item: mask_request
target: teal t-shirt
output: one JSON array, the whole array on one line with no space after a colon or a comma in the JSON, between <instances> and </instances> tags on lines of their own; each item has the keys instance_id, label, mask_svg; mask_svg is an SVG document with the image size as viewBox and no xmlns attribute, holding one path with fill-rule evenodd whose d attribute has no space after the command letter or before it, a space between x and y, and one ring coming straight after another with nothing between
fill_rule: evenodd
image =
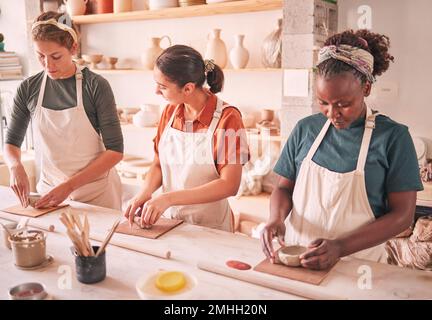
<instances>
[{"instance_id":1,"label":"teal t-shirt","mask_svg":"<svg viewBox=\"0 0 432 320\"><path fill-rule=\"evenodd\" d=\"M376 125L373 132L365 166L365 176L368 199L374 214L377 218L388 212L387 197L388 193L414 190L418 191L423 189L419 173L419 169L414 145L407 127L394 121L384 115L377 115L376 120ZM319 165L335 172L344 173L355 170L364 131L365 118L357 119L348 129L338 130L331 125L312 160ZM288 179L295 181L300 169L301 163L327 120L323 114L319 113L300 120L289 137L274 168L275 173Z\"/></svg>"}]
</instances>

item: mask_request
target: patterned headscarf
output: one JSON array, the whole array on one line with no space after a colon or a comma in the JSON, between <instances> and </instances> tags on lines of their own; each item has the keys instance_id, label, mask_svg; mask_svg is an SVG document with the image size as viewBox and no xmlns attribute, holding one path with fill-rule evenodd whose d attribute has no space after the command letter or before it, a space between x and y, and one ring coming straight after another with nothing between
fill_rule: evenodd
<instances>
[{"instance_id":1,"label":"patterned headscarf","mask_svg":"<svg viewBox=\"0 0 432 320\"><path fill-rule=\"evenodd\" d=\"M373 76L373 72L374 58L371 53L365 50L360 48L342 44L338 46L332 45L323 47L320 51L319 54L317 66L318 66L325 61L331 58L341 61L351 66L366 76L367 80L372 83L375 82L375 77Z\"/></svg>"}]
</instances>

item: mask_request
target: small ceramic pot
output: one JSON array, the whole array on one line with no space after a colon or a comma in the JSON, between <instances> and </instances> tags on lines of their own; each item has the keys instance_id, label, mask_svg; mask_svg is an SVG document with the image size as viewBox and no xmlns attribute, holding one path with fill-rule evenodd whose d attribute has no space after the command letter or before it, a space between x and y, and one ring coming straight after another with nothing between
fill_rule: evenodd
<instances>
[{"instance_id":1,"label":"small ceramic pot","mask_svg":"<svg viewBox=\"0 0 432 320\"><path fill-rule=\"evenodd\" d=\"M142 106L140 111L133 116L133 124L139 127L152 127L156 125L159 120L159 106L157 105L145 105L143 106Z\"/></svg>"},{"instance_id":2,"label":"small ceramic pot","mask_svg":"<svg viewBox=\"0 0 432 320\"><path fill-rule=\"evenodd\" d=\"M43 284L39 283L31 282L33 283L24 283L13 287L9 289L9 298L12 300L42 300L47 297L47 293Z\"/></svg>"},{"instance_id":3,"label":"small ceramic pot","mask_svg":"<svg viewBox=\"0 0 432 320\"><path fill-rule=\"evenodd\" d=\"M113 13L113 0L96 0L96 13L99 14L109 13Z\"/></svg>"},{"instance_id":4,"label":"small ceramic pot","mask_svg":"<svg viewBox=\"0 0 432 320\"><path fill-rule=\"evenodd\" d=\"M42 264L46 259L46 235L42 231L32 230L28 230L26 236L21 232L9 237L16 266L25 268L38 266Z\"/></svg>"},{"instance_id":5,"label":"small ceramic pot","mask_svg":"<svg viewBox=\"0 0 432 320\"><path fill-rule=\"evenodd\" d=\"M132 11L132 0L114 0L113 5L113 9L114 13L116 13L127 12Z\"/></svg>"},{"instance_id":6,"label":"small ceramic pot","mask_svg":"<svg viewBox=\"0 0 432 320\"><path fill-rule=\"evenodd\" d=\"M64 1L66 5L66 9L69 15L72 16L80 15L84 15L86 11L86 7L88 0L64 0Z\"/></svg>"},{"instance_id":7,"label":"small ceramic pot","mask_svg":"<svg viewBox=\"0 0 432 320\"><path fill-rule=\"evenodd\" d=\"M72 246L71 250L75 258L75 263L77 278L79 282L89 284L96 283L101 281L105 279L106 275L106 259L105 250L98 256L90 256L86 257L77 255L74 248ZM99 246L92 246L94 251L94 252L98 252Z\"/></svg>"},{"instance_id":8,"label":"small ceramic pot","mask_svg":"<svg viewBox=\"0 0 432 320\"><path fill-rule=\"evenodd\" d=\"M268 109L263 109L261 112L261 120L264 121L273 121L274 117L274 110Z\"/></svg>"},{"instance_id":9,"label":"small ceramic pot","mask_svg":"<svg viewBox=\"0 0 432 320\"><path fill-rule=\"evenodd\" d=\"M290 246L282 247L278 252L278 257L281 263L282 263L288 266L296 267L301 265L300 262L300 255L301 255L307 251L307 248L302 246L294 245L296 246Z\"/></svg>"}]
</instances>

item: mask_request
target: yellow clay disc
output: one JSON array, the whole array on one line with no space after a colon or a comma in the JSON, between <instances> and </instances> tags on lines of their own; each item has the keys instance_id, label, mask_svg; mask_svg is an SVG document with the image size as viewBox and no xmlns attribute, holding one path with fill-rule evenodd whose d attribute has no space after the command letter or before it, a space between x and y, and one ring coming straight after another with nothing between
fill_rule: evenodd
<instances>
[{"instance_id":1,"label":"yellow clay disc","mask_svg":"<svg viewBox=\"0 0 432 320\"><path fill-rule=\"evenodd\" d=\"M161 290L167 292L172 292L177 291L183 288L186 284L186 279L183 273L175 271L172 271L168 272L164 272L159 275L156 279L156 287Z\"/></svg>"}]
</instances>

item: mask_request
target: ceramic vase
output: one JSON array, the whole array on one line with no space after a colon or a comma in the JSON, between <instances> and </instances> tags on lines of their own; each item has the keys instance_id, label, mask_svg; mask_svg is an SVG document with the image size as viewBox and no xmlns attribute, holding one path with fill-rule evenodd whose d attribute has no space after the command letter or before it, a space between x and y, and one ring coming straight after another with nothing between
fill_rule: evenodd
<instances>
[{"instance_id":1,"label":"ceramic vase","mask_svg":"<svg viewBox=\"0 0 432 320\"><path fill-rule=\"evenodd\" d=\"M67 12L70 16L83 15L84 15L86 11L86 7L88 0L64 0L66 7Z\"/></svg>"},{"instance_id":2,"label":"ceramic vase","mask_svg":"<svg viewBox=\"0 0 432 320\"><path fill-rule=\"evenodd\" d=\"M249 58L249 54L248 50L244 47L243 43L245 35L236 35L235 38L235 44L234 48L230 51L230 61L234 69L241 69L245 68L248 62Z\"/></svg>"},{"instance_id":3,"label":"ceramic vase","mask_svg":"<svg viewBox=\"0 0 432 320\"><path fill-rule=\"evenodd\" d=\"M262 63L264 67L271 68L281 68L282 39L282 19L278 19L278 27L265 38L263 42L262 49Z\"/></svg>"},{"instance_id":4,"label":"ceramic vase","mask_svg":"<svg viewBox=\"0 0 432 320\"><path fill-rule=\"evenodd\" d=\"M169 46L171 46L171 39L167 36L163 36L159 38L158 37L154 37L150 39L150 46L146 49L145 53L141 56L142 63L144 67L145 68L151 70L153 69L157 58L162 53L164 49L160 46L162 39L166 38L169 42Z\"/></svg>"},{"instance_id":5,"label":"ceramic vase","mask_svg":"<svg viewBox=\"0 0 432 320\"><path fill-rule=\"evenodd\" d=\"M221 29L214 29L209 40L207 44L205 55L205 59L213 59L216 65L217 65L221 68L225 68L227 61L227 53L226 46L224 42L220 37Z\"/></svg>"},{"instance_id":6,"label":"ceramic vase","mask_svg":"<svg viewBox=\"0 0 432 320\"><path fill-rule=\"evenodd\" d=\"M96 3L96 13L99 14L109 13L113 13L113 0L97 0Z\"/></svg>"},{"instance_id":7,"label":"ceramic vase","mask_svg":"<svg viewBox=\"0 0 432 320\"><path fill-rule=\"evenodd\" d=\"M113 5L113 9L114 13L116 13L127 12L132 11L132 0L114 0Z\"/></svg>"}]
</instances>

